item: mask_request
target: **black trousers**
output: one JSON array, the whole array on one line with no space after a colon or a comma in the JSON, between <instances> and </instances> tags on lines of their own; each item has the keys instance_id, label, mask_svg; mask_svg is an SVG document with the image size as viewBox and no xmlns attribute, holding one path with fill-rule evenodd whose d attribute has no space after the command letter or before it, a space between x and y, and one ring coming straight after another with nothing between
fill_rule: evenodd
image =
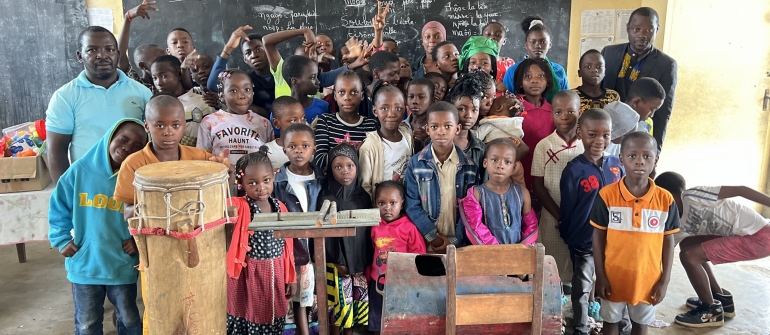
<instances>
[{"instance_id":1,"label":"black trousers","mask_svg":"<svg viewBox=\"0 0 770 335\"><path fill-rule=\"evenodd\" d=\"M570 255L573 266L572 287L571 297L573 310L573 320L574 334L588 334L590 330L588 322L588 317L589 297L593 287L594 281L594 273L595 269L593 253L591 248L570 248Z\"/></svg>"}]
</instances>

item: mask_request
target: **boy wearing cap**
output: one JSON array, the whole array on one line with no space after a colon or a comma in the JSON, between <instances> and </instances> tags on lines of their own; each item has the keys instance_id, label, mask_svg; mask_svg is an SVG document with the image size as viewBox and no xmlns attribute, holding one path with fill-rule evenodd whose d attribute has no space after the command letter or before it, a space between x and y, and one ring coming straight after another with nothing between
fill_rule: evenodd
<instances>
[{"instance_id":1,"label":"boy wearing cap","mask_svg":"<svg viewBox=\"0 0 770 335\"><path fill-rule=\"evenodd\" d=\"M624 136L637 130L640 116L631 106L621 102L616 101L608 103L603 109L610 115L612 124L611 135L611 142L605 151L606 154L613 156L618 157L620 153L620 144Z\"/></svg>"}]
</instances>

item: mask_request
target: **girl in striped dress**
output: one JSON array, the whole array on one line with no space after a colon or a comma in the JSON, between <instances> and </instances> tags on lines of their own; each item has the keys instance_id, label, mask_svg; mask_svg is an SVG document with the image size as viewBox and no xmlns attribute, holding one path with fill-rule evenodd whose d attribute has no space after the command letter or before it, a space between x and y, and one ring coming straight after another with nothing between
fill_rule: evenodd
<instances>
[{"instance_id":1,"label":"girl in striped dress","mask_svg":"<svg viewBox=\"0 0 770 335\"><path fill-rule=\"evenodd\" d=\"M366 133L377 130L377 124L375 120L359 114L359 109L363 104L365 89L359 76L355 71L347 70L340 74L335 81L333 96L337 112L330 112L319 115L313 123L312 127L315 131L316 147L314 162L316 166L325 168L328 164L328 153L330 149L341 143L349 143L357 149L366 137ZM365 115L369 115L367 110Z\"/></svg>"}]
</instances>

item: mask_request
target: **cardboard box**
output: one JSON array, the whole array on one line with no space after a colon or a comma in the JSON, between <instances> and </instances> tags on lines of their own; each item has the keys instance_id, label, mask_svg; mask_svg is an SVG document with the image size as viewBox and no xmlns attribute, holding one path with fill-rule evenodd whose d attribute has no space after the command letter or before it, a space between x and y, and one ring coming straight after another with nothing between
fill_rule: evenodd
<instances>
[{"instance_id":1,"label":"cardboard box","mask_svg":"<svg viewBox=\"0 0 770 335\"><path fill-rule=\"evenodd\" d=\"M42 190L46 188L51 182L51 177L48 169L41 156L35 157L10 157L0 158L0 193L7 193Z\"/></svg>"}]
</instances>

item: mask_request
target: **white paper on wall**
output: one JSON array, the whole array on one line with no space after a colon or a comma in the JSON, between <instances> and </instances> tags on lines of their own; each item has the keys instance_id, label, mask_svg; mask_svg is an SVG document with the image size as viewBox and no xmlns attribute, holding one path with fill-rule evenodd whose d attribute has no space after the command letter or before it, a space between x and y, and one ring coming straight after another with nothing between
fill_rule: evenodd
<instances>
[{"instance_id":1,"label":"white paper on wall","mask_svg":"<svg viewBox=\"0 0 770 335\"><path fill-rule=\"evenodd\" d=\"M615 9L604 9L602 10L583 10L581 17L581 35L613 35L615 32Z\"/></svg>"},{"instance_id":2,"label":"white paper on wall","mask_svg":"<svg viewBox=\"0 0 770 335\"><path fill-rule=\"evenodd\" d=\"M106 8L87 8L87 18L90 26L100 26L105 28L114 33L113 30L113 16L112 9Z\"/></svg>"}]
</instances>

